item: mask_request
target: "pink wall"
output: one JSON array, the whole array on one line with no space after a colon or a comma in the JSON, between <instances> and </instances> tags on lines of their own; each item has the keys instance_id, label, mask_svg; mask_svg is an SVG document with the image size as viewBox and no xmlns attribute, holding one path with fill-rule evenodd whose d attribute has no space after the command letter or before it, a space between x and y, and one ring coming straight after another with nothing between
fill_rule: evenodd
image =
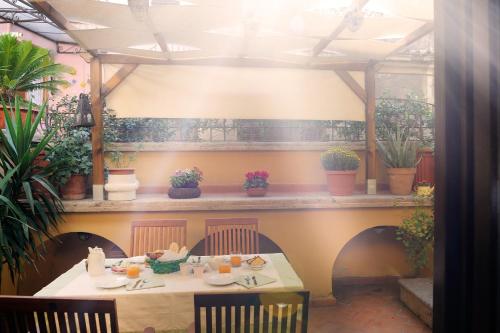
<instances>
[{"instance_id":1,"label":"pink wall","mask_svg":"<svg viewBox=\"0 0 500 333\"><path fill-rule=\"evenodd\" d=\"M57 44L45 38L35 34L20 27L9 23L2 23L0 26L0 33L15 32L22 33L22 39L27 40L31 40L35 45L49 49L54 57L55 62L64 64L75 69L75 73L72 75L65 75L65 79L71 84L66 88L62 88L60 92L55 96L50 96L55 100L64 95L79 95L80 92L88 92L90 87L89 82L89 64L84 61L78 54L61 54L57 53Z\"/></svg>"}]
</instances>

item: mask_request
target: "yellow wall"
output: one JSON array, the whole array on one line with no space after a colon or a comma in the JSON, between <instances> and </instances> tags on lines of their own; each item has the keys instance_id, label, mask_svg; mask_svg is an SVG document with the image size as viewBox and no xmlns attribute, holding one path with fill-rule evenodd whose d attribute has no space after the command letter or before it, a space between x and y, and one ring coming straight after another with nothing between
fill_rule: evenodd
<instances>
[{"instance_id":1,"label":"yellow wall","mask_svg":"<svg viewBox=\"0 0 500 333\"><path fill-rule=\"evenodd\" d=\"M216 212L160 212L138 213L89 213L67 214L67 223L61 225L60 233L83 231L93 233L109 239L122 248L125 252L129 252L130 243L130 223L135 220L157 218L182 218L188 220L188 246L192 247L204 237L204 219L212 217L258 217L260 232L276 243L288 257L292 265L303 281L306 288L311 290L314 297L328 297L332 291L331 286L332 272L337 256L347 242L364 230L377 226L394 225L399 225L403 218L411 214L412 208L375 208L371 209L336 209L326 210L252 211ZM389 275L397 271L403 274L407 271L405 265L397 261L396 266L385 272L377 271L372 273ZM392 253L387 253L387 260L391 260ZM357 273L356 268L352 271Z\"/></svg>"},{"instance_id":2,"label":"yellow wall","mask_svg":"<svg viewBox=\"0 0 500 333\"><path fill-rule=\"evenodd\" d=\"M168 151L160 151L158 152L139 152L137 158L130 166L136 168L137 177L142 187L169 187L169 176L177 169L190 168L197 165L203 172L205 180L202 182L202 186L227 185L241 186L246 172L257 170L267 170L270 174L270 184L326 185L325 175L320 160L321 151ZM365 179L365 151L356 151L361 159L357 177L357 184L363 186ZM380 162L378 179L380 184L386 183L385 170Z\"/></svg>"}]
</instances>

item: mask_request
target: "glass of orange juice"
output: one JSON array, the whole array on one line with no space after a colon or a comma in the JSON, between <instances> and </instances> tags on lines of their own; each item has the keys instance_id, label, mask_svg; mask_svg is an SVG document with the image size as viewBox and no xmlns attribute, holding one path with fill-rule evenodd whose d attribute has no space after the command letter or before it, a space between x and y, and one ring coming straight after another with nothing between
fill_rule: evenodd
<instances>
[{"instance_id":1,"label":"glass of orange juice","mask_svg":"<svg viewBox=\"0 0 500 333\"><path fill-rule=\"evenodd\" d=\"M129 265L127 268L127 277L133 279L138 278L140 273L140 269L138 265Z\"/></svg>"},{"instance_id":2,"label":"glass of orange juice","mask_svg":"<svg viewBox=\"0 0 500 333\"><path fill-rule=\"evenodd\" d=\"M233 253L235 254L231 254L230 261L232 266L235 267L240 267L241 265L241 255L239 254Z\"/></svg>"},{"instance_id":3,"label":"glass of orange juice","mask_svg":"<svg viewBox=\"0 0 500 333\"><path fill-rule=\"evenodd\" d=\"M221 263L219 266L219 273L231 273L231 265L228 263Z\"/></svg>"}]
</instances>

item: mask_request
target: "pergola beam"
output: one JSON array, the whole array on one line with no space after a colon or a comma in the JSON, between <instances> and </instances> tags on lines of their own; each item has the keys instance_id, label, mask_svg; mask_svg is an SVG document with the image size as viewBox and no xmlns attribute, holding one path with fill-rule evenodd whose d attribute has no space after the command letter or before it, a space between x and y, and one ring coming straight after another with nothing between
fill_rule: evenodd
<instances>
[{"instance_id":1,"label":"pergola beam","mask_svg":"<svg viewBox=\"0 0 500 333\"><path fill-rule=\"evenodd\" d=\"M138 66L138 64L125 64L104 84L101 90L101 97L104 98L108 95L135 70Z\"/></svg>"},{"instance_id":2,"label":"pergola beam","mask_svg":"<svg viewBox=\"0 0 500 333\"><path fill-rule=\"evenodd\" d=\"M333 40L337 39L340 34L344 31L348 24L349 20L348 15L346 15L334 30L326 38L322 38L318 43L313 49L313 58L318 56ZM354 10L360 10L367 4L369 0L354 0L348 13L348 14Z\"/></svg>"},{"instance_id":3,"label":"pergola beam","mask_svg":"<svg viewBox=\"0 0 500 333\"><path fill-rule=\"evenodd\" d=\"M46 1L42 0L34 0L29 3L41 13L47 17L56 25L69 36L80 45L84 45L72 32L69 28L69 21L65 19L63 15L52 6ZM96 53L92 50L88 50L86 51L95 57Z\"/></svg>"},{"instance_id":4,"label":"pergola beam","mask_svg":"<svg viewBox=\"0 0 500 333\"><path fill-rule=\"evenodd\" d=\"M92 152L93 174L92 172L93 196L94 200L104 200L104 163L103 124L103 99L101 95L102 81L102 67L99 58L92 58L90 65L90 84L91 108L95 123L94 127L92 129Z\"/></svg>"},{"instance_id":5,"label":"pergola beam","mask_svg":"<svg viewBox=\"0 0 500 333\"><path fill-rule=\"evenodd\" d=\"M366 157L366 176L368 187L368 194L375 194L372 192L376 191L377 165L376 138L376 124L375 120L376 106L376 96L375 91L376 73L375 64L371 63L368 67L365 73L365 85L366 97L365 116L367 156Z\"/></svg>"},{"instance_id":6,"label":"pergola beam","mask_svg":"<svg viewBox=\"0 0 500 333\"><path fill-rule=\"evenodd\" d=\"M367 101L365 89L356 81L348 71L342 70L335 70L335 72L350 89L359 97L365 105Z\"/></svg>"},{"instance_id":7,"label":"pergola beam","mask_svg":"<svg viewBox=\"0 0 500 333\"><path fill-rule=\"evenodd\" d=\"M260 58L243 58L221 57L202 58L182 59L177 60L169 59L162 59L148 58L130 55L106 54L101 54L99 57L102 64L133 64L156 65L179 65L202 66L217 66L240 67L252 67L275 68L307 69L328 70L364 71L368 64L364 62L317 64L306 65Z\"/></svg>"},{"instance_id":8,"label":"pergola beam","mask_svg":"<svg viewBox=\"0 0 500 333\"><path fill-rule=\"evenodd\" d=\"M385 56L385 58L388 58L395 54L396 54L413 43L430 33L434 30L434 23L432 22L428 22L423 25L417 29L415 30L404 38L402 44Z\"/></svg>"}]
</instances>

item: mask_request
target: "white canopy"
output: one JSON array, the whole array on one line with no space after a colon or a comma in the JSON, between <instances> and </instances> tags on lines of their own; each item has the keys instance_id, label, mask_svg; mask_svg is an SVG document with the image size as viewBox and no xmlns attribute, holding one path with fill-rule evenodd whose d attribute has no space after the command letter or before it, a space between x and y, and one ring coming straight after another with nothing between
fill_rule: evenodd
<instances>
[{"instance_id":1,"label":"white canopy","mask_svg":"<svg viewBox=\"0 0 500 333\"><path fill-rule=\"evenodd\" d=\"M162 59L185 59L219 57L236 57L263 58L302 64L350 62L358 60L381 59L404 46L415 31L426 28L433 18L433 0L248 0L42 0L32 2L51 5L51 17L60 16L59 21L67 32L86 49L95 54L120 54Z\"/></svg>"},{"instance_id":2,"label":"white canopy","mask_svg":"<svg viewBox=\"0 0 500 333\"><path fill-rule=\"evenodd\" d=\"M359 95L364 86L363 70L370 61L383 59L400 51L406 46L432 30L433 0L39 0L32 2L55 21L76 41L105 64L141 63L108 97L106 103L122 117L279 119L364 120L365 105ZM117 70L107 65L104 72L106 80ZM226 67L209 67L224 62ZM239 63L246 64L238 68L231 67ZM251 71L244 67L253 63ZM344 71L340 75L333 69Z\"/></svg>"}]
</instances>

